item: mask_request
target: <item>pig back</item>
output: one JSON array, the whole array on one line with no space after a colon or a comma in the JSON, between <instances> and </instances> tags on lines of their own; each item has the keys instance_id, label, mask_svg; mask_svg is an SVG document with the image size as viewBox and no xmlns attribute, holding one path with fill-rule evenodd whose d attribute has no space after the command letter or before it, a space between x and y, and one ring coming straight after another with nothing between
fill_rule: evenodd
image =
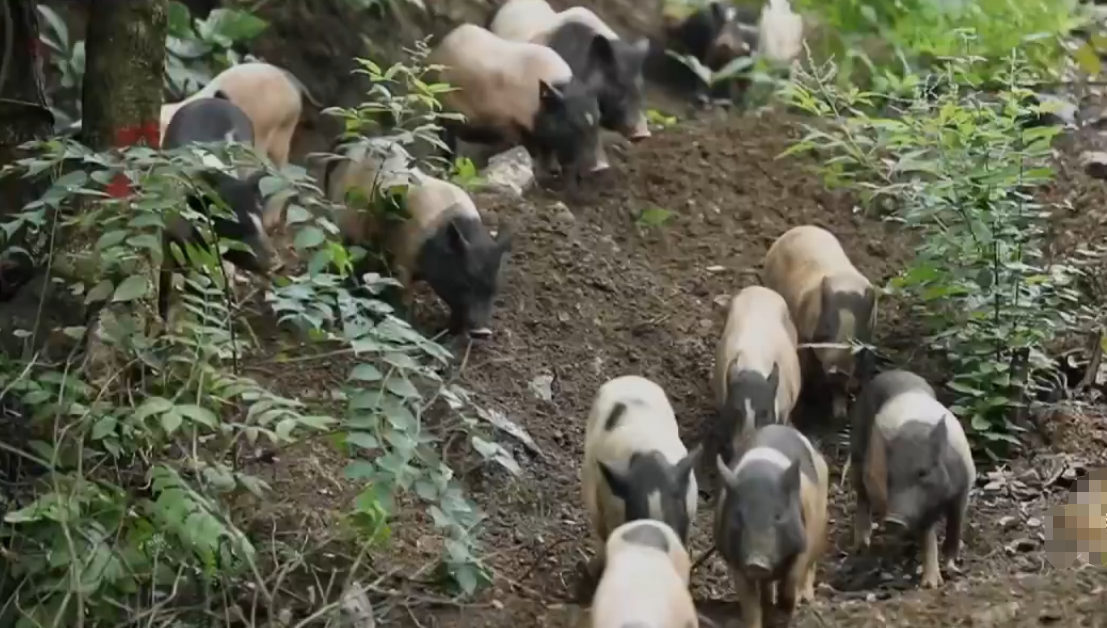
<instances>
[{"instance_id":1,"label":"pig back","mask_svg":"<svg viewBox=\"0 0 1107 628\"><path fill-rule=\"evenodd\" d=\"M441 72L440 79L458 89L441 95L444 108L466 115L468 124L478 127L499 129L509 140L518 140L519 130L532 130L535 115L539 110L539 80L554 86L566 85L574 76L566 62L552 49L534 43L509 41L473 24L463 24L447 35L429 57L429 63L446 66Z\"/></svg>"},{"instance_id":2,"label":"pig back","mask_svg":"<svg viewBox=\"0 0 1107 628\"><path fill-rule=\"evenodd\" d=\"M587 8L582 6L572 6L560 12L557 16L557 22L554 28L548 29L547 33L566 23L579 23L590 27L592 30L610 40L616 40L620 39L619 35L598 16L594 12Z\"/></svg>"},{"instance_id":3,"label":"pig back","mask_svg":"<svg viewBox=\"0 0 1107 628\"><path fill-rule=\"evenodd\" d=\"M728 370L739 359L739 366L753 369L767 376L775 363L779 367L782 379L776 394L783 407L789 411L799 388L799 364L796 348L798 341L796 328L792 321L786 302L777 292L761 286L748 286L731 300L723 333L717 345L715 370L713 374L713 385L718 406L725 402Z\"/></svg>"},{"instance_id":4,"label":"pig back","mask_svg":"<svg viewBox=\"0 0 1107 628\"><path fill-rule=\"evenodd\" d=\"M425 242L441 227L456 218L481 221L480 214L470 196L457 185L426 174L414 167L410 172L411 182L406 195L405 204L409 217L400 228L395 230L390 243L390 249L398 264L408 269L414 269L419 251Z\"/></svg>"},{"instance_id":5,"label":"pig back","mask_svg":"<svg viewBox=\"0 0 1107 628\"><path fill-rule=\"evenodd\" d=\"M821 311L821 282L826 277L851 277L857 286L868 286L869 282L853 266L837 238L827 230L814 226L806 225L793 228L780 237L770 248L766 255L763 273L764 285L780 294L788 305L801 341L809 340L816 329Z\"/></svg>"},{"instance_id":6,"label":"pig back","mask_svg":"<svg viewBox=\"0 0 1107 628\"><path fill-rule=\"evenodd\" d=\"M557 20L557 14L545 0L511 0L499 8L488 29L496 35L510 41L525 42L530 42L552 28Z\"/></svg>"},{"instance_id":7,"label":"pig back","mask_svg":"<svg viewBox=\"0 0 1107 628\"><path fill-rule=\"evenodd\" d=\"M699 624L688 586L689 557L677 537L666 525L655 522L630 522L615 530L606 547L606 565L595 595L592 607L592 625L596 627L623 626L640 624L662 628L685 628ZM661 531L672 545L669 552L645 545L626 542L627 532L642 531L642 523L649 525L652 531ZM672 560L675 553L677 561Z\"/></svg>"},{"instance_id":8,"label":"pig back","mask_svg":"<svg viewBox=\"0 0 1107 628\"><path fill-rule=\"evenodd\" d=\"M670 464L674 464L689 453L681 440L674 411L663 389L653 381L637 376L623 376L606 382L600 389L590 411L586 433L584 460L581 470L582 498L591 517L596 532L611 531L621 524L624 513L622 502L613 496L598 467L598 462L602 461L618 473L627 472L630 456L636 452L659 451ZM689 484L690 501L697 498L697 485L693 474Z\"/></svg>"},{"instance_id":9,"label":"pig back","mask_svg":"<svg viewBox=\"0 0 1107 628\"><path fill-rule=\"evenodd\" d=\"M606 556L617 556L623 552L647 551L656 550L665 554L674 570L686 584L690 581L691 562L690 557L680 538L672 528L663 522L650 519L644 519L624 523L613 531L606 544Z\"/></svg>"},{"instance_id":10,"label":"pig back","mask_svg":"<svg viewBox=\"0 0 1107 628\"><path fill-rule=\"evenodd\" d=\"M223 91L231 101L243 109L256 126L268 129L289 121L298 119L302 109L302 94L282 68L263 62L249 62L232 66L219 74L196 95L210 96L216 91Z\"/></svg>"}]
</instances>

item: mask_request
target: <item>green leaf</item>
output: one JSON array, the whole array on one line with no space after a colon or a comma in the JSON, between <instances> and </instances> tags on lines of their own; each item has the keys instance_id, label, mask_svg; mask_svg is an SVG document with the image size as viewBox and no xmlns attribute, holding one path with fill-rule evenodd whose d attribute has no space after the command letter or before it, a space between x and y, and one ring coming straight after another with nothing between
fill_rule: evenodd
<instances>
[{"instance_id":1,"label":"green leaf","mask_svg":"<svg viewBox=\"0 0 1107 628\"><path fill-rule=\"evenodd\" d=\"M351 432L346 435L346 442L353 445L366 449L375 449L380 446L379 441L371 434L364 432Z\"/></svg>"},{"instance_id":2,"label":"green leaf","mask_svg":"<svg viewBox=\"0 0 1107 628\"><path fill-rule=\"evenodd\" d=\"M370 462L366 460L354 460L347 465L344 470L345 477L351 480L367 480L371 479L375 476L377 471L375 466Z\"/></svg>"},{"instance_id":3,"label":"green leaf","mask_svg":"<svg viewBox=\"0 0 1107 628\"><path fill-rule=\"evenodd\" d=\"M132 301L146 296L149 291L150 287L146 277L139 275L132 275L123 281L115 290L112 299L114 303Z\"/></svg>"},{"instance_id":4,"label":"green leaf","mask_svg":"<svg viewBox=\"0 0 1107 628\"><path fill-rule=\"evenodd\" d=\"M225 38L231 42L240 42L254 38L264 31L267 26L266 22L250 13L233 9L218 8L211 11L210 15L204 23L212 35Z\"/></svg>"},{"instance_id":5,"label":"green leaf","mask_svg":"<svg viewBox=\"0 0 1107 628\"><path fill-rule=\"evenodd\" d=\"M95 441L100 440L114 432L117 424L117 420L114 416L108 415L99 419L94 425L91 434L91 439Z\"/></svg>"},{"instance_id":6,"label":"green leaf","mask_svg":"<svg viewBox=\"0 0 1107 628\"><path fill-rule=\"evenodd\" d=\"M971 423L973 430L982 433L988 431L991 427L991 423L986 418L978 414L973 416Z\"/></svg>"},{"instance_id":7,"label":"green leaf","mask_svg":"<svg viewBox=\"0 0 1107 628\"><path fill-rule=\"evenodd\" d=\"M349 379L360 381L371 382L382 380L383 375L377 367L371 364L365 363L357 365L353 370Z\"/></svg>"},{"instance_id":8,"label":"green leaf","mask_svg":"<svg viewBox=\"0 0 1107 628\"><path fill-rule=\"evenodd\" d=\"M185 404L176 406L176 411L185 417L202 424L210 428L215 428L218 423L217 417L212 411L194 404Z\"/></svg>"},{"instance_id":9,"label":"green leaf","mask_svg":"<svg viewBox=\"0 0 1107 628\"><path fill-rule=\"evenodd\" d=\"M139 422L150 416L166 412L172 408L173 404L170 400L160 397L150 397L132 414L132 421Z\"/></svg>"},{"instance_id":10,"label":"green leaf","mask_svg":"<svg viewBox=\"0 0 1107 628\"><path fill-rule=\"evenodd\" d=\"M296 224L308 221L312 218L312 213L300 205L290 204L287 209L287 224Z\"/></svg>"},{"instance_id":11,"label":"green leaf","mask_svg":"<svg viewBox=\"0 0 1107 628\"><path fill-rule=\"evenodd\" d=\"M1074 57L1081 70L1088 74L1093 75L1099 74L1102 69L1102 64L1096 51L1090 43L1083 43L1074 53Z\"/></svg>"},{"instance_id":12,"label":"green leaf","mask_svg":"<svg viewBox=\"0 0 1107 628\"><path fill-rule=\"evenodd\" d=\"M183 421L182 416L175 409L171 409L161 415L161 424L166 433L171 435L179 428Z\"/></svg>"},{"instance_id":13,"label":"green leaf","mask_svg":"<svg viewBox=\"0 0 1107 628\"><path fill-rule=\"evenodd\" d=\"M96 302L102 302L107 300L113 291L114 287L111 281L106 279L96 285L93 289L89 291L84 300L86 305Z\"/></svg>"},{"instance_id":14,"label":"green leaf","mask_svg":"<svg viewBox=\"0 0 1107 628\"><path fill-rule=\"evenodd\" d=\"M118 245L126 238L127 234L126 230L116 230L103 233L96 243L96 249L102 251L110 247Z\"/></svg>"},{"instance_id":15,"label":"green leaf","mask_svg":"<svg viewBox=\"0 0 1107 628\"><path fill-rule=\"evenodd\" d=\"M403 398L417 398L421 396L416 387L405 377L395 377L389 379L385 385L388 391L397 396Z\"/></svg>"},{"instance_id":16,"label":"green leaf","mask_svg":"<svg viewBox=\"0 0 1107 628\"><path fill-rule=\"evenodd\" d=\"M299 250L308 249L317 246L326 240L325 235L321 229L313 225L308 225L299 230L294 239L294 246Z\"/></svg>"}]
</instances>

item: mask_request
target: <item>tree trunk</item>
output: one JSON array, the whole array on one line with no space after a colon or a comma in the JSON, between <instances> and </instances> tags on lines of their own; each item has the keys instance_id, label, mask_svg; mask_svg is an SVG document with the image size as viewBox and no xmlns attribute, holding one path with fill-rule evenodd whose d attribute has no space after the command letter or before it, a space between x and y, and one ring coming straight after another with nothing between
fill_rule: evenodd
<instances>
[{"instance_id":1,"label":"tree trunk","mask_svg":"<svg viewBox=\"0 0 1107 628\"><path fill-rule=\"evenodd\" d=\"M96 0L91 11L86 40L86 68L82 88L83 117L81 134L83 142L94 150L101 151L143 143L156 147L159 143L159 121L163 82L168 5L167 0ZM147 302L143 308L112 307L90 313L86 335L85 375L90 383L98 384L113 380L119 360L114 351L104 343L104 335L116 336L129 330L146 330L152 309ZM68 251L90 250L100 233L86 233L77 241L69 243ZM121 174L108 190L114 197L127 196L128 181ZM150 279L154 276L149 267L134 269L137 273ZM146 296L153 296L151 288Z\"/></svg>"},{"instance_id":2,"label":"tree trunk","mask_svg":"<svg viewBox=\"0 0 1107 628\"><path fill-rule=\"evenodd\" d=\"M157 144L164 69L167 16L167 0L97 0L91 10L86 41L86 68L82 91L83 116L82 129L83 142L95 150L133 145L144 139L151 145Z\"/></svg>"},{"instance_id":3,"label":"tree trunk","mask_svg":"<svg viewBox=\"0 0 1107 628\"><path fill-rule=\"evenodd\" d=\"M6 165L21 157L17 147L25 142L48 139L52 130L53 118L46 105L42 67L43 60L39 53L39 32L35 4L30 0L0 0L3 4L0 8L0 165ZM0 253L0 302L10 299L33 273L33 262L23 254L9 254L8 246L24 246L22 234L15 234L11 241L3 243L4 248ZM25 204L38 198L43 190L43 183L13 176L0 178L0 221L5 219L4 214L19 212Z\"/></svg>"}]
</instances>

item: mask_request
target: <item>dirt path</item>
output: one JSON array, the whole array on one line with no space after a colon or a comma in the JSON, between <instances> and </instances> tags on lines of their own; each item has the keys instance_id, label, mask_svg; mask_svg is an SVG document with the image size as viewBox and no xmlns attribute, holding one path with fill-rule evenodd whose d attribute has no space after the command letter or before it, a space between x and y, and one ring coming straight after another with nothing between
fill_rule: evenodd
<instances>
[{"instance_id":1,"label":"dirt path","mask_svg":"<svg viewBox=\"0 0 1107 628\"><path fill-rule=\"evenodd\" d=\"M860 216L848 196L828 192L802 161L775 159L799 133L791 116L705 114L688 121L683 110L654 102L683 119L641 145L609 148L614 164L590 201L567 209L550 193L531 192L523 202L480 196L477 201L492 223L512 226L517 234L495 314L496 336L489 345L457 348L464 361L460 382L477 394L479 403L502 412L529 431L543 453L536 456L505 434L499 437L521 463L525 476L514 481L499 469L471 471L462 478L488 516L481 533L496 580L493 588L465 606L402 602L404 596L380 598L378 610L389 609L387 626L504 628L522 626L576 627L588 617L574 604L578 562L594 550L578 490L586 412L599 385L608 378L636 372L663 385L676 410L686 444L710 438L713 419L708 382L727 297L754 281L768 244L791 226L816 223L838 236L860 270L875 283L884 284L911 255L911 240L896 228ZM1107 421L1101 416L1067 413L1045 420L1036 453L980 481L959 575L952 575L940 591L919 591L912 559L851 558L846 551L852 498L838 483L845 454L845 433L816 414L814 440L830 461L835 485L831 507L832 549L820 567L818 600L800 610L793 624L801 628L884 626L1103 626L1107 620L1107 576L1102 569L1053 571L1041 549L1048 506L1064 500L1073 468L1107 466ZM308 526L331 526L359 489L341 478L344 461L320 444L305 450L286 452L264 474L278 492L294 499L273 508ZM1070 202L1072 210L1055 221L1058 240L1069 246L1101 242L1107 229L1107 200L1101 186L1068 164L1050 192L1050 199ZM381 570L420 571L441 556L441 540L417 506L395 519L390 549L375 559ZM738 609L722 564L713 558L692 575L697 606L722 626L737 626ZM914 328L892 300L881 303L879 342L897 364L925 370L926 356ZM691 544L694 557L709 547L715 478L713 457L706 455L697 473L701 487L700 514ZM317 390L321 381L340 382L347 364L331 364L324 371L270 369L268 374L293 389ZM642 32L642 7L627 0L585 1L619 28ZM417 322L431 331L446 318L442 306L424 292ZM673 214L661 227L636 225L640 212L656 208ZM300 136L303 151L321 149L327 138ZM397 589L420 588L398 581Z\"/></svg>"},{"instance_id":2,"label":"dirt path","mask_svg":"<svg viewBox=\"0 0 1107 628\"><path fill-rule=\"evenodd\" d=\"M635 372L661 383L674 404L686 444L708 438L713 420L708 382L715 342L722 328L725 297L754 281L767 246L789 227L806 223L822 225L838 236L861 270L876 283L884 283L910 255L910 242L894 227L860 217L847 197L828 193L802 161L774 159L796 134L795 119L775 113L761 117L705 114L701 119L681 122L639 146L612 149L615 166L587 204L569 209L548 193L534 192L523 201L478 197L491 222L512 225L517 234L496 313L497 336L489 345L457 349L465 363L459 379L487 406L503 412L530 432L543 454L533 455L506 434L500 437L524 467L525 477L514 481L498 470L472 472L464 478L488 516L482 534L497 583L472 606L460 608L396 607L390 626L573 626L584 617L574 602L579 560L592 552L589 529L580 502L578 473L588 408L599 384L612 377ZM833 490L831 524L835 546L821 566L819 600L798 614L796 626L973 625L1095 625L1087 609L1107 602L1104 571L1052 573L1041 550L1047 507L1065 498L1064 469L1105 465L1107 426L1103 419L1061 414L1047 423L1052 446L980 483L963 556L963 575L953 575L941 591L917 591L916 562L906 559L851 558L845 551L853 497L839 485ZM340 479L343 462L320 446L307 455L290 454L273 469L276 491L303 496L293 508L326 523L357 489ZM397 519L393 546L378 562L409 572L434 561L442 549L419 508ZM723 566L714 558L693 574L693 589L701 611L727 625L738 613ZM919 343L892 301L882 309L879 340L899 365L918 364ZM1093 238L1102 216L1102 194L1090 181L1069 177L1070 195L1086 198L1086 214L1071 213L1058 223L1082 242ZM716 475L709 455L697 471L701 487L700 517L691 544L695 557L710 546L710 519ZM845 433L816 415L814 441L828 457L836 485L845 455ZM445 309L424 292L418 323L432 330L444 321ZM673 214L660 228L636 225L637 213L656 206ZM330 371L277 374L305 385L342 376L333 364Z\"/></svg>"}]
</instances>

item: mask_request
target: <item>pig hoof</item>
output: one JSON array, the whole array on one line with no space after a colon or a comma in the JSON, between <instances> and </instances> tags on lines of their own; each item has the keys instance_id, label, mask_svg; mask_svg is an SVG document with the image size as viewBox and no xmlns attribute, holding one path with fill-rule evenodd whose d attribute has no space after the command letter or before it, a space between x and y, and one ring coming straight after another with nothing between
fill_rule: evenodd
<instances>
[{"instance_id":1,"label":"pig hoof","mask_svg":"<svg viewBox=\"0 0 1107 628\"><path fill-rule=\"evenodd\" d=\"M961 570L955 565L955 560L951 558L947 560L946 567L946 571L951 574L956 575L961 575Z\"/></svg>"},{"instance_id":2,"label":"pig hoof","mask_svg":"<svg viewBox=\"0 0 1107 628\"><path fill-rule=\"evenodd\" d=\"M932 589L940 587L942 584L943 580L940 574L936 572L932 574L924 574L922 580L922 588Z\"/></svg>"},{"instance_id":3,"label":"pig hoof","mask_svg":"<svg viewBox=\"0 0 1107 628\"><path fill-rule=\"evenodd\" d=\"M607 162L600 162L591 168L590 173L595 173L602 172L606 170L610 169L610 164Z\"/></svg>"}]
</instances>

